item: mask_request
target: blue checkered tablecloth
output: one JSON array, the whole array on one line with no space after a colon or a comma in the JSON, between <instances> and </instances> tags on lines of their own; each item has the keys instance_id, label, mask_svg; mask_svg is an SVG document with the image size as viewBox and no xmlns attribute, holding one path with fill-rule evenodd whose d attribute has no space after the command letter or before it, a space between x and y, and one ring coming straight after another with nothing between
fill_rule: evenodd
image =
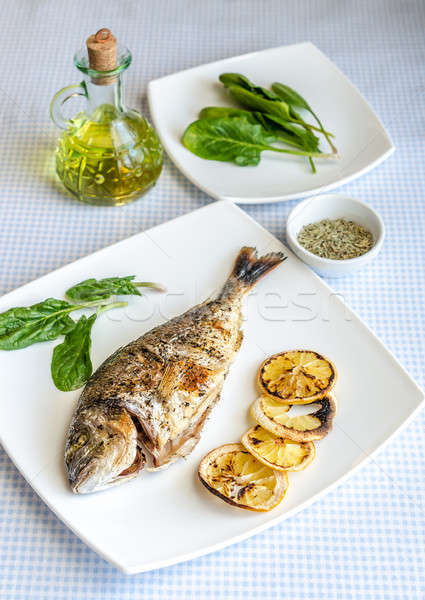
<instances>
[{"instance_id":1,"label":"blue checkered tablecloth","mask_svg":"<svg viewBox=\"0 0 425 600\"><path fill-rule=\"evenodd\" d=\"M425 152L425 3L421 0L361 0L350 2L335 0L301 0L289 3L282 0L166 0L144 1L23 0L1 3L0 74L0 293L4 293L59 266L147 228L200 207L211 199L189 183L168 160L158 185L146 198L121 209L98 208L77 204L55 180L51 155L58 132L48 120L48 104L55 90L80 79L72 64L72 55L87 35L106 25L132 50L135 59L126 79L128 104L147 112L146 87L149 80L199 64L265 48L310 40L326 53L361 90L389 130L396 147L395 155L375 170L343 189L375 206L384 219L388 234L383 252L367 270L332 283L408 369L420 385L424 386L425 334ZM358 600L397 599L422 600L425 596L425 414L421 414L377 458L333 492L288 521L246 541L216 553L169 568L135 576L125 576L105 562L78 539L48 510L0 448L0 600L132 600L204 598L299 600ZM295 202L246 207L246 211L282 240L286 217Z\"/></svg>"}]
</instances>

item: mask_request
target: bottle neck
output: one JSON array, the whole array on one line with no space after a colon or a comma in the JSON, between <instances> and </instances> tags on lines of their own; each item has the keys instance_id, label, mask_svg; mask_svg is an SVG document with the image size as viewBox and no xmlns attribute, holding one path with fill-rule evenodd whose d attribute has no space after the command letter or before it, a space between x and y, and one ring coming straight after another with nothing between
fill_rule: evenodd
<instances>
[{"instance_id":1,"label":"bottle neck","mask_svg":"<svg viewBox=\"0 0 425 600\"><path fill-rule=\"evenodd\" d=\"M121 76L119 75L115 77L114 81L107 85L100 85L95 83L88 77L85 82L87 93L88 110L90 114L92 113L100 106L108 105L114 107L117 111L121 112L125 111L124 101Z\"/></svg>"}]
</instances>

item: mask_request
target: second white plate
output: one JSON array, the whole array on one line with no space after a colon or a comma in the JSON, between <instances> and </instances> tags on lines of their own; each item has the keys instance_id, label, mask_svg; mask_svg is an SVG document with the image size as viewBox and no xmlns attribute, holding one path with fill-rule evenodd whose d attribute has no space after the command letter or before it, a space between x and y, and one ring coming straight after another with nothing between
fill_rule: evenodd
<instances>
[{"instance_id":1,"label":"second white plate","mask_svg":"<svg viewBox=\"0 0 425 600\"><path fill-rule=\"evenodd\" d=\"M157 473L142 472L137 479L110 490L85 496L74 495L69 488L64 467L64 447L68 426L80 392L61 393L54 387L50 374L51 353L57 342L38 344L16 352L0 352L2 390L0 440L22 474L53 511L84 541L105 558L130 574L169 565L205 554L248 537L292 515L335 485L362 463L413 415L422 402L423 394L382 344L322 281L274 237L233 204L220 201L97 252L14 291L0 299L0 310L32 304L56 293L60 297L69 286L89 277L136 274L139 279L162 281L170 292L130 298L128 308L105 313L93 329L93 362L96 369L112 352L153 327L218 292L228 275L241 245L255 245L261 253L282 249L289 258L256 286L245 302L244 341L224 385L221 400L215 408L192 455ZM203 455L220 444L237 441L252 422L248 408L258 395L254 378L259 365L269 355L288 348L312 348L334 359L339 375L335 390L339 409L332 433L317 443L317 457L304 472L290 473L290 487L284 500L271 512L257 514L231 507L208 492L197 479L197 468Z\"/></svg>"},{"instance_id":2,"label":"second white plate","mask_svg":"<svg viewBox=\"0 0 425 600\"><path fill-rule=\"evenodd\" d=\"M372 109L356 88L344 75L318 48L310 42L275 48L215 62L170 75L150 82L148 92L150 108L155 127L168 154L174 163L189 180L209 195L217 199L229 199L238 203L262 203L293 199L335 188L367 172L388 157L395 150L388 134ZM239 72L266 88L276 80L289 85L306 98L326 127L336 135L336 144L341 156L340 161L317 159L317 174L312 173L307 159L264 152L260 164L255 167L239 167L232 163L204 160L194 155L182 145L181 138L186 127L197 118L202 107L233 105L217 77L224 72Z\"/></svg>"}]
</instances>

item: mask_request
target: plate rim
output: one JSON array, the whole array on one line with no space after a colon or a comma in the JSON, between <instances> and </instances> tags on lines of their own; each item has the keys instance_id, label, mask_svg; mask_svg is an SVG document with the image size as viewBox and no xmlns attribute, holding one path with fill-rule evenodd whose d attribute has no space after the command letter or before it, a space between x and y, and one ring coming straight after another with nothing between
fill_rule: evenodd
<instances>
[{"instance_id":1,"label":"plate rim","mask_svg":"<svg viewBox=\"0 0 425 600\"><path fill-rule=\"evenodd\" d=\"M21 475L58 519L67 527L84 543L105 560L126 574L130 575L167 567L203 556L240 542L266 530L291 517L312 504L340 485L347 479L356 473L361 467L366 465L394 439L417 415L423 409L425 400L424 392L392 352L385 345L356 312L351 309L337 294L334 300L354 316L360 326L375 339L381 351L385 352L413 385L421 398L416 407L412 409L393 432L380 443L369 454L361 449L363 456L355 466L351 468L333 482L292 509L269 520L253 528L248 531L225 540L193 551L162 560L156 560L149 562L122 563L110 556L100 547L93 543L83 534L75 529L68 519L62 516L39 488L37 479L51 463L45 464L40 471L31 477L27 477L14 458L13 453L3 439L0 427L0 442L10 459ZM11 298L27 288L45 279L87 259L93 257L127 242L133 239L181 220L189 215L203 211L214 210L215 207L222 206L234 211L242 218L254 224L275 241L279 243L285 251L290 250L275 236L246 212L228 199L209 203L195 210L186 213L135 234L68 263L7 293L0 297L0 302ZM333 292L331 286L314 272L294 255L300 265L309 270L311 275L328 291Z\"/></svg>"},{"instance_id":2,"label":"plate rim","mask_svg":"<svg viewBox=\"0 0 425 600\"><path fill-rule=\"evenodd\" d=\"M247 198L220 194L209 189L197 180L186 168L170 149L169 145L161 139L163 145L169 158L180 172L195 186L210 197L219 200L229 200L238 204L245 204L249 205L274 203L303 198L310 194L314 195L335 189L348 183L364 175L389 158L395 152L395 147L387 129L364 96L357 87L331 59L310 40L298 43L268 48L226 58L192 67L151 80L148 84L147 94L150 113L155 129L159 132L158 118L154 108L153 93L157 86L166 80L177 78L190 72L199 71L208 67L271 52L292 48L305 47L318 52L323 60L327 62L336 74L347 82L352 90L360 99L368 111L379 125L381 131L389 147L374 160L358 171L324 185L307 190L283 195Z\"/></svg>"}]
</instances>

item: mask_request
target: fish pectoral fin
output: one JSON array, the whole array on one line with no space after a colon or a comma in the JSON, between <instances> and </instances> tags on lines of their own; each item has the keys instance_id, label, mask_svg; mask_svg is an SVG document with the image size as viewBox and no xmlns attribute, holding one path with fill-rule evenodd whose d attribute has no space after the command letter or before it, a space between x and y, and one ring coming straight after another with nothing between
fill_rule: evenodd
<instances>
[{"instance_id":1,"label":"fish pectoral fin","mask_svg":"<svg viewBox=\"0 0 425 600\"><path fill-rule=\"evenodd\" d=\"M168 398L172 396L178 384L179 376L179 365L180 361L170 361L167 365L165 369L160 383L157 390L158 395L165 398Z\"/></svg>"},{"instance_id":2,"label":"fish pectoral fin","mask_svg":"<svg viewBox=\"0 0 425 600\"><path fill-rule=\"evenodd\" d=\"M184 359L169 362L166 367L158 389L158 394L164 398L170 398L177 391L181 391L189 393L198 393L208 388L209 383L214 375L214 371L206 367L200 365L190 359Z\"/></svg>"}]
</instances>

